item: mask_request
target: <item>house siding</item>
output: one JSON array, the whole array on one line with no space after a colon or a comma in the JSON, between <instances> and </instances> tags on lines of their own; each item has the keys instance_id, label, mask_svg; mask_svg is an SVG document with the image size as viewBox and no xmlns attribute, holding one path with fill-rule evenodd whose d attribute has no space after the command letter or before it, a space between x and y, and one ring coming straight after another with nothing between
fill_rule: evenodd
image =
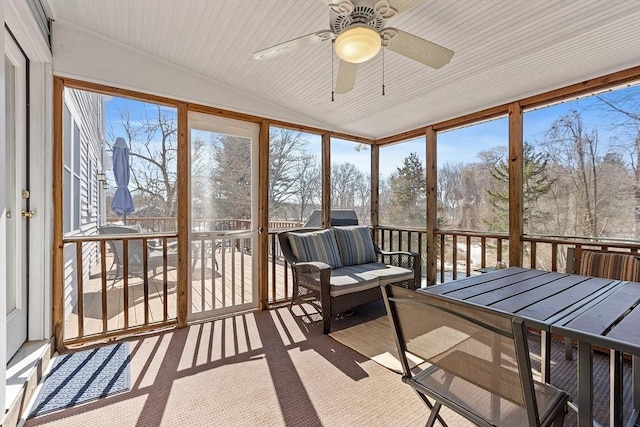
<instances>
[{"instance_id":1,"label":"house siding","mask_svg":"<svg viewBox=\"0 0 640 427\"><path fill-rule=\"evenodd\" d=\"M79 215L78 222L80 228L68 230L68 235L90 235L97 234L97 228L102 220L100 213L104 208L100 206L102 187L96 176L102 170L104 135L104 96L95 93L67 88L65 94L65 104L71 112L72 122L78 126L80 143L79 153L80 157L80 166L79 171L75 171L79 177L79 200L73 200L72 205L75 211L70 215ZM64 306L66 315L75 312L78 300L77 289L77 282L76 249L75 245L66 245L64 251ZM95 243L84 243L82 249L82 261L83 281L88 280L92 269L99 261L99 246ZM73 193L70 198L77 197L78 192ZM63 191L72 191L68 187ZM71 131L65 128L65 132Z\"/></svg>"}]
</instances>

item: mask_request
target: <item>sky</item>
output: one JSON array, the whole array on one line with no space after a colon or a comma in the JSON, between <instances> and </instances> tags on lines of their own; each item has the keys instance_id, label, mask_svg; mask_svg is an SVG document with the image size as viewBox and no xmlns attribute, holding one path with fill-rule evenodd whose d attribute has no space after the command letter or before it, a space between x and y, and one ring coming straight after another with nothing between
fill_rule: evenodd
<instances>
[{"instance_id":1,"label":"sky","mask_svg":"<svg viewBox=\"0 0 640 427\"><path fill-rule=\"evenodd\" d=\"M508 121L507 116L481 123L444 132L438 133L438 166L442 167L445 163L469 163L477 161L479 153L497 146L508 146ZM580 112L587 129L598 127L600 141L608 142L615 133L611 125L615 121L620 121L596 107L593 95L526 112L524 116L524 141L534 142L542 138L555 119L573 110ZM425 162L425 139L421 137L391 145L382 147L380 151L380 175L385 178L395 171L410 153L416 153L421 160ZM123 131L119 124L120 118L118 109L127 104L131 106L133 120L141 120L145 107L148 113L154 114L155 105L115 97L108 99L105 105L105 116L107 133L106 137L109 142L112 136L119 136ZM350 162L365 173L370 175L370 162L371 150L362 146L359 152L355 149L361 144L339 139L332 139L331 156L332 163ZM308 151L321 156L321 136L313 134L306 134ZM615 96L630 94L640 101L640 84L617 90ZM610 96L609 92L601 96Z\"/></svg>"}]
</instances>

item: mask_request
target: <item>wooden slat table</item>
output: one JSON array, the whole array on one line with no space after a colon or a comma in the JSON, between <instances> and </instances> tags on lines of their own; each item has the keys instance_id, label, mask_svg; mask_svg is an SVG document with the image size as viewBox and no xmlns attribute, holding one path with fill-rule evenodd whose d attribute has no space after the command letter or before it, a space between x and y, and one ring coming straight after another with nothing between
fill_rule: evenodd
<instances>
[{"instance_id":1,"label":"wooden slat table","mask_svg":"<svg viewBox=\"0 0 640 427\"><path fill-rule=\"evenodd\" d=\"M437 294L517 315L525 319L527 325L542 330L542 378L547 383L550 378L550 334L556 333L576 339L579 343L578 376L578 417L580 426L592 426L592 370L591 347L595 344L612 350L612 367L617 363L617 373L621 372L621 353L628 353L634 356L634 416L640 407L640 361L640 285L636 283L514 267L493 272L421 289L421 291ZM612 384L611 426L621 426L619 406L621 399L621 383L617 383L614 374Z\"/></svg>"},{"instance_id":2,"label":"wooden slat table","mask_svg":"<svg viewBox=\"0 0 640 427\"><path fill-rule=\"evenodd\" d=\"M592 388L592 346L596 345L610 349L611 378L610 399L610 426L623 426L621 402L622 398L622 384L621 371L623 353L631 354L633 361L633 405L634 411L627 425L633 426L638 418L640 406L640 283L622 281L622 285L608 292L588 307L579 310L554 323L551 327L551 332L556 333L578 340L578 405L579 411L578 426L591 426Z\"/></svg>"}]
</instances>

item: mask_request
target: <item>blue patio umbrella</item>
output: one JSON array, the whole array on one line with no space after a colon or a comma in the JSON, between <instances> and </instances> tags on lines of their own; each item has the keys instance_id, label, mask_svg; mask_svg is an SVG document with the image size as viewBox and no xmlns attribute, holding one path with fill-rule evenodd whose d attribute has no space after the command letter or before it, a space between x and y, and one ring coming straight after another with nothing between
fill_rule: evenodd
<instances>
[{"instance_id":1,"label":"blue patio umbrella","mask_svg":"<svg viewBox=\"0 0 640 427\"><path fill-rule=\"evenodd\" d=\"M128 188L128 184L130 179L129 148L123 137L118 137L113 147L113 152L112 156L113 164L113 171L117 188L111 206L113 211L117 214L123 216L126 225L126 216L134 212L134 206L131 194Z\"/></svg>"}]
</instances>

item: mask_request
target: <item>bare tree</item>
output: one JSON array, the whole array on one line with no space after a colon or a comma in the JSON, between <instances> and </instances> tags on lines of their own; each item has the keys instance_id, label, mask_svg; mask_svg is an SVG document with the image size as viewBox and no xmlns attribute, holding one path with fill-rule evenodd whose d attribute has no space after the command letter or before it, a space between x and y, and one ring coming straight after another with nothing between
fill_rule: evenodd
<instances>
[{"instance_id":1,"label":"bare tree","mask_svg":"<svg viewBox=\"0 0 640 427\"><path fill-rule=\"evenodd\" d=\"M457 163L446 163L438 170L437 179L438 179L437 188L438 205L442 213L443 219L447 224L455 220L455 214L464 198L461 178L462 172L465 166L463 162Z\"/></svg>"},{"instance_id":2,"label":"bare tree","mask_svg":"<svg viewBox=\"0 0 640 427\"><path fill-rule=\"evenodd\" d=\"M331 199L333 207L339 209L350 209L357 205L360 201L356 200L357 188L362 185L368 185L365 181L365 175L352 164L347 162L346 163L336 164L332 165L331 186L332 197Z\"/></svg>"},{"instance_id":3,"label":"bare tree","mask_svg":"<svg viewBox=\"0 0 640 427\"><path fill-rule=\"evenodd\" d=\"M321 190L322 176L318 161L313 157L306 155L302 155L297 163L297 179L294 188L299 205L299 214L298 221L302 222L310 213L316 205L320 203L322 197Z\"/></svg>"},{"instance_id":4,"label":"bare tree","mask_svg":"<svg viewBox=\"0 0 640 427\"><path fill-rule=\"evenodd\" d=\"M270 135L269 186L269 207L270 215L277 213L283 205L290 203L298 196L300 188L300 181L307 172L306 168L314 166L315 156L305 150L309 142L302 133L280 128L271 128Z\"/></svg>"},{"instance_id":5,"label":"bare tree","mask_svg":"<svg viewBox=\"0 0 640 427\"><path fill-rule=\"evenodd\" d=\"M130 148L130 183L133 187L132 195L136 203L137 211L145 208L165 216L175 216L176 212L177 190L176 184L177 176L177 117L175 109L171 109L158 105L144 104L142 118L134 117L130 106L126 105L118 109L120 117L120 126L125 134L124 137ZM115 131L111 129L112 141L115 141Z\"/></svg>"},{"instance_id":6,"label":"bare tree","mask_svg":"<svg viewBox=\"0 0 640 427\"><path fill-rule=\"evenodd\" d=\"M639 88L635 87L627 90L615 92L597 96L598 101L603 104L609 112L612 119L612 125L618 130L620 130L616 147L628 156L629 165L633 171L633 187L635 238L640 240L640 99Z\"/></svg>"},{"instance_id":7,"label":"bare tree","mask_svg":"<svg viewBox=\"0 0 640 427\"><path fill-rule=\"evenodd\" d=\"M360 223L366 222L370 214L370 208L369 204L370 198L370 177L360 170L352 163L347 162L339 164L332 164L331 189L332 194L331 199L333 209L351 209L356 211Z\"/></svg>"},{"instance_id":8,"label":"bare tree","mask_svg":"<svg viewBox=\"0 0 640 427\"><path fill-rule=\"evenodd\" d=\"M580 113L574 110L556 119L547 133L547 139L544 144L544 148L552 161L564 167L569 178L573 183L572 188L576 190L575 198L577 205L575 222L576 226L576 232L580 235L594 237L601 235L598 226L598 218L596 210L599 195L598 188L598 134L596 130L588 131L585 127Z\"/></svg>"}]
</instances>

